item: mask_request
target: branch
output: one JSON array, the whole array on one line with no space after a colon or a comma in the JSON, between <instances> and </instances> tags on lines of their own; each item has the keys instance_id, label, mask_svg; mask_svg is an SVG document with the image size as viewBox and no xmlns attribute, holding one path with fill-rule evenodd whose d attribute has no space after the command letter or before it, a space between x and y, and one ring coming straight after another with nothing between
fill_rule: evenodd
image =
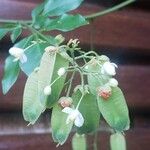
<instances>
[{"instance_id":1,"label":"branch","mask_svg":"<svg viewBox=\"0 0 150 150\"><path fill-rule=\"evenodd\" d=\"M89 20L89 19L93 19L97 17L102 16L115 11L128 5L136 1L134 0L128 0L126 1L114 6L114 7L109 8L103 11L100 11L100 12L85 16L85 18Z\"/></svg>"}]
</instances>

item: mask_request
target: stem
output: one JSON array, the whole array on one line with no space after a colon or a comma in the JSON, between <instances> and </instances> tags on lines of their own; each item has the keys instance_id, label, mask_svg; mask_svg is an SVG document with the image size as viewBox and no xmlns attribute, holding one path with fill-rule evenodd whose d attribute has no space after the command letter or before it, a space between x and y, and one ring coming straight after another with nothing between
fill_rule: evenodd
<instances>
[{"instance_id":1,"label":"stem","mask_svg":"<svg viewBox=\"0 0 150 150\"><path fill-rule=\"evenodd\" d=\"M97 145L97 134L99 133L95 132L94 139L94 141L93 146L94 150L98 150Z\"/></svg>"},{"instance_id":2,"label":"stem","mask_svg":"<svg viewBox=\"0 0 150 150\"><path fill-rule=\"evenodd\" d=\"M83 93L76 107L76 109L78 109L82 100L84 96L84 93Z\"/></svg>"},{"instance_id":3,"label":"stem","mask_svg":"<svg viewBox=\"0 0 150 150\"><path fill-rule=\"evenodd\" d=\"M76 72L73 72L71 77L70 82L66 96L67 97L69 97L70 93L73 80L75 73Z\"/></svg>"},{"instance_id":4,"label":"stem","mask_svg":"<svg viewBox=\"0 0 150 150\"><path fill-rule=\"evenodd\" d=\"M128 0L126 1L121 3L113 7L100 12L94 13L90 15L84 16L87 20L96 18L97 17L102 16L117 10L126 6L136 1L134 0ZM24 20L26 21L22 20L10 20L0 19L0 22L5 23L22 23L31 24L32 22L32 20Z\"/></svg>"},{"instance_id":5,"label":"stem","mask_svg":"<svg viewBox=\"0 0 150 150\"><path fill-rule=\"evenodd\" d=\"M58 76L50 85L51 86L62 76Z\"/></svg>"},{"instance_id":6,"label":"stem","mask_svg":"<svg viewBox=\"0 0 150 150\"><path fill-rule=\"evenodd\" d=\"M34 35L35 33L41 37L49 43L51 44L51 43L47 37L40 32L35 29L34 28L30 26L25 23L22 24L25 25L30 31L31 29L31 31Z\"/></svg>"},{"instance_id":7,"label":"stem","mask_svg":"<svg viewBox=\"0 0 150 150\"><path fill-rule=\"evenodd\" d=\"M33 22L30 20L16 20L4 19L0 19L0 22L5 23L15 23L13 24L20 23L27 23L28 24Z\"/></svg>"},{"instance_id":8,"label":"stem","mask_svg":"<svg viewBox=\"0 0 150 150\"><path fill-rule=\"evenodd\" d=\"M85 16L85 18L89 20L89 19L93 19L97 17L102 16L117 10L126 6L134 2L136 0L128 0L126 1L121 3L113 7L107 9L103 11L100 11L100 12Z\"/></svg>"}]
</instances>

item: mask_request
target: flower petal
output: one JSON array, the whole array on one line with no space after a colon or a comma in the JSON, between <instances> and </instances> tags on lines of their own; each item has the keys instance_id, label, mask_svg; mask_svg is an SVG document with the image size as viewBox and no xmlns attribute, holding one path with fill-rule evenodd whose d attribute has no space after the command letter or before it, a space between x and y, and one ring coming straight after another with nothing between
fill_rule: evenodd
<instances>
[{"instance_id":1,"label":"flower petal","mask_svg":"<svg viewBox=\"0 0 150 150\"><path fill-rule=\"evenodd\" d=\"M84 124L84 119L81 113L79 112L78 116L76 117L75 122L74 121L75 126L80 127Z\"/></svg>"},{"instance_id":2,"label":"flower petal","mask_svg":"<svg viewBox=\"0 0 150 150\"><path fill-rule=\"evenodd\" d=\"M69 114L73 113L71 112L74 111L73 109L69 107L65 107L62 111L62 112Z\"/></svg>"},{"instance_id":3,"label":"flower petal","mask_svg":"<svg viewBox=\"0 0 150 150\"><path fill-rule=\"evenodd\" d=\"M21 63L23 63L27 62L27 56L24 54L22 54L22 55L19 60L20 60Z\"/></svg>"}]
</instances>

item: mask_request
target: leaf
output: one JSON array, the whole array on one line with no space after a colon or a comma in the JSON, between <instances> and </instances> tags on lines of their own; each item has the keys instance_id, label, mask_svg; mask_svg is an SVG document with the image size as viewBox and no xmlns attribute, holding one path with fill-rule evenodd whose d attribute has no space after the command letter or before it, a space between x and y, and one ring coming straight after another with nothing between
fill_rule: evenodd
<instances>
[{"instance_id":1,"label":"leaf","mask_svg":"<svg viewBox=\"0 0 150 150\"><path fill-rule=\"evenodd\" d=\"M51 121L52 135L54 142L56 142L60 144L60 145L64 144L68 137L73 125L72 123L68 124L66 124L67 114L62 112L62 110L60 106L56 104L53 108L52 113Z\"/></svg>"},{"instance_id":2,"label":"leaf","mask_svg":"<svg viewBox=\"0 0 150 150\"><path fill-rule=\"evenodd\" d=\"M94 95L90 94L87 93L83 98L80 104L79 109L79 110L83 116L84 119L84 123L82 127L78 128L77 127L77 132L80 134L84 134L96 131L96 130L99 126L100 114L97 104L96 97ZM74 93L72 97L73 99L73 103L76 107L82 95L80 91L81 90L76 90L78 91Z\"/></svg>"},{"instance_id":3,"label":"leaf","mask_svg":"<svg viewBox=\"0 0 150 150\"><path fill-rule=\"evenodd\" d=\"M74 30L74 29L84 25L88 24L88 23L83 16L79 15L80 14L74 15L70 15L64 14L60 17L55 19L51 19L50 21L50 19L45 22L45 27L47 31L52 30L56 30L65 31L63 32Z\"/></svg>"},{"instance_id":4,"label":"leaf","mask_svg":"<svg viewBox=\"0 0 150 150\"><path fill-rule=\"evenodd\" d=\"M67 67L69 63L68 60L65 59L57 53L51 53L45 52L42 57L40 66L39 71L39 85L38 83L39 93L40 99L43 105L45 105L49 108L51 108L53 104L57 101L61 92L62 91L66 75L65 77L65 75L59 78L52 86L52 91L51 95L48 96L44 95L44 89L46 86L51 84L54 80L58 78L57 72L59 68L63 67Z\"/></svg>"},{"instance_id":5,"label":"leaf","mask_svg":"<svg viewBox=\"0 0 150 150\"><path fill-rule=\"evenodd\" d=\"M45 108L41 104L38 98L38 72L35 72L35 71L28 77L25 87L23 97L23 115L24 119L32 124L34 124L37 120L41 114L44 110Z\"/></svg>"},{"instance_id":6,"label":"leaf","mask_svg":"<svg viewBox=\"0 0 150 150\"><path fill-rule=\"evenodd\" d=\"M110 142L111 150L126 150L126 142L125 138L122 134L118 132L119 133L112 134L110 137Z\"/></svg>"},{"instance_id":7,"label":"leaf","mask_svg":"<svg viewBox=\"0 0 150 150\"><path fill-rule=\"evenodd\" d=\"M20 66L23 72L24 72L28 75L30 75L33 71L34 69L40 65L40 61L42 56L44 52L44 49L49 45L46 43L38 43L32 46L28 49L25 51L25 53L28 59L27 62L22 64L21 62L20 65Z\"/></svg>"},{"instance_id":8,"label":"leaf","mask_svg":"<svg viewBox=\"0 0 150 150\"><path fill-rule=\"evenodd\" d=\"M39 66L41 58L44 52L44 49L48 46L50 45L47 43L39 43L32 45L34 46L29 47L31 45L33 44L32 41L34 40L34 36L30 36L26 38L25 38L14 45L16 47L22 48L25 49L25 48L30 47L28 49L26 49L25 53L27 57L27 62L22 64L21 62L20 65L21 69L25 74L30 75L32 73L35 68ZM36 54L36 58L35 56Z\"/></svg>"},{"instance_id":9,"label":"leaf","mask_svg":"<svg viewBox=\"0 0 150 150\"><path fill-rule=\"evenodd\" d=\"M50 96L48 98L47 103L47 107L50 108L52 107L55 102L57 102L61 92L64 86L65 78L66 80L66 75L62 75L64 76L60 76L62 77L60 78L52 85L52 92ZM69 64L69 61L61 56L62 55L58 54L57 53L54 67L52 78L52 82L57 78L59 77L58 76L57 71L62 67L67 68Z\"/></svg>"},{"instance_id":10,"label":"leaf","mask_svg":"<svg viewBox=\"0 0 150 150\"><path fill-rule=\"evenodd\" d=\"M80 135L76 133L73 137L72 142L72 146L73 150L86 150L87 149L86 146L86 140L85 135Z\"/></svg>"},{"instance_id":11,"label":"leaf","mask_svg":"<svg viewBox=\"0 0 150 150\"><path fill-rule=\"evenodd\" d=\"M88 81L89 88L92 94L97 95L97 89L98 87L103 85L107 83L110 77L105 75L105 76L100 74L99 71L100 73L101 68L97 63L93 63L88 65L88 69L86 70L88 73L87 77Z\"/></svg>"},{"instance_id":12,"label":"leaf","mask_svg":"<svg viewBox=\"0 0 150 150\"><path fill-rule=\"evenodd\" d=\"M43 14L49 16L58 16L63 14L67 12L75 9L81 4L83 0L48 0L45 5Z\"/></svg>"},{"instance_id":13,"label":"leaf","mask_svg":"<svg viewBox=\"0 0 150 150\"><path fill-rule=\"evenodd\" d=\"M39 5L33 9L31 14L33 21L34 22L41 13L43 11L45 3L43 3Z\"/></svg>"},{"instance_id":14,"label":"leaf","mask_svg":"<svg viewBox=\"0 0 150 150\"><path fill-rule=\"evenodd\" d=\"M106 100L98 96L97 99L99 109L105 119L110 126L119 131L125 130L129 128L130 121L129 118L128 108L124 97L122 91L117 87L113 88L112 89L112 95Z\"/></svg>"},{"instance_id":15,"label":"leaf","mask_svg":"<svg viewBox=\"0 0 150 150\"><path fill-rule=\"evenodd\" d=\"M22 32L22 29L20 24L18 27L17 25L17 27L13 29L11 36L11 41L14 43L18 37L19 37Z\"/></svg>"},{"instance_id":16,"label":"leaf","mask_svg":"<svg viewBox=\"0 0 150 150\"><path fill-rule=\"evenodd\" d=\"M16 81L18 77L20 70L18 60L17 62L13 62L14 57L10 56L8 56L5 61L4 71L4 75L2 81L2 86L3 94L6 94L10 89Z\"/></svg>"},{"instance_id":17,"label":"leaf","mask_svg":"<svg viewBox=\"0 0 150 150\"><path fill-rule=\"evenodd\" d=\"M7 34L8 30L9 29L0 29L0 40Z\"/></svg>"}]
</instances>

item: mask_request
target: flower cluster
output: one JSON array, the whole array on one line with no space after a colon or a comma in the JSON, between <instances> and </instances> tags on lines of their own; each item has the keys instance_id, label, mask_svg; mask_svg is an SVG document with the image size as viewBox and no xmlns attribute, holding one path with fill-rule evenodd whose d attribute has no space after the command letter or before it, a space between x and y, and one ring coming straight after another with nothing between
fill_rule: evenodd
<instances>
[{"instance_id":1,"label":"flower cluster","mask_svg":"<svg viewBox=\"0 0 150 150\"><path fill-rule=\"evenodd\" d=\"M104 99L107 100L111 95L112 87L117 87L118 85L118 81L114 78L112 78L112 76L116 75L116 70L115 70L117 67L118 66L114 63L108 62L110 61L107 61L102 65L101 70L101 74L108 76L109 76L111 77L107 83L104 85L99 87L98 90L98 95Z\"/></svg>"}]
</instances>

